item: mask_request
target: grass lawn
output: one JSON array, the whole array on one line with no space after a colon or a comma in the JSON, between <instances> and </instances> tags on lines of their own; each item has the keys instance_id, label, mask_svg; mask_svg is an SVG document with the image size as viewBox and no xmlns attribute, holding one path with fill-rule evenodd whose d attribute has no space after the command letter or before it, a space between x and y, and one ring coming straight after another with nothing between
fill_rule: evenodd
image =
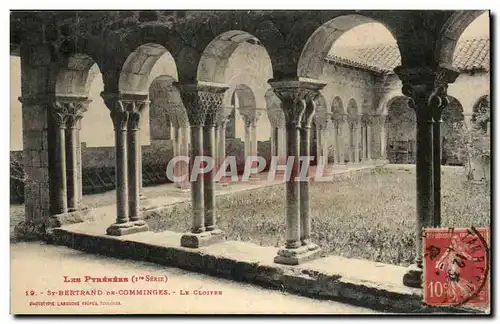
<instances>
[{"instance_id":1,"label":"grass lawn","mask_svg":"<svg viewBox=\"0 0 500 324\"><path fill-rule=\"evenodd\" d=\"M414 242L416 206L415 169L400 170L384 168L370 171L338 176L334 183L310 183L313 241L321 246L325 253L395 264L408 265L414 260L415 254ZM243 192L217 197L218 213L218 224L226 233L230 240L252 241L257 244L269 246L280 246L284 244L285 226L284 199L285 195L284 186L275 186ZM464 182L463 169L444 167L442 178L442 227L451 227L490 226L490 187L482 185L471 185ZM153 231L166 230L185 231L190 222L190 212L181 210L175 216L164 218L151 217L147 221Z\"/></svg>"}]
</instances>

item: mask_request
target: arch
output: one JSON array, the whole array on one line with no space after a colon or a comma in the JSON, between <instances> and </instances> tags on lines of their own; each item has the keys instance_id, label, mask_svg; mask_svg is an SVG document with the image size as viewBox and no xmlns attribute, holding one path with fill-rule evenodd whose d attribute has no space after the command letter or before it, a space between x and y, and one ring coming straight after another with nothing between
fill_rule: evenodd
<instances>
[{"instance_id":1,"label":"arch","mask_svg":"<svg viewBox=\"0 0 500 324\"><path fill-rule=\"evenodd\" d=\"M351 29L365 23L380 23L387 28L387 26L378 21L373 18L358 14L350 14L336 17L328 21L314 31L307 41L302 51L298 61L297 74L300 77L305 77L315 79L319 79L323 72L323 68L325 64L325 59L336 40L340 38L345 33ZM389 29L390 34L395 35Z\"/></svg>"},{"instance_id":2,"label":"arch","mask_svg":"<svg viewBox=\"0 0 500 324\"><path fill-rule=\"evenodd\" d=\"M415 111L408 106L408 98L405 96L397 96L390 99L387 104L387 130L386 128L387 135L386 139L387 143L387 154L388 158L391 163L415 163L416 145L416 116Z\"/></svg>"},{"instance_id":3,"label":"arch","mask_svg":"<svg viewBox=\"0 0 500 324\"><path fill-rule=\"evenodd\" d=\"M355 116L359 114L358 107L357 103L356 103L355 99L351 98L348 102L347 107L347 114L351 116Z\"/></svg>"},{"instance_id":4,"label":"arch","mask_svg":"<svg viewBox=\"0 0 500 324\"><path fill-rule=\"evenodd\" d=\"M343 103L340 97L339 96L335 96L332 102L331 111L331 113L338 115L346 113L344 111Z\"/></svg>"},{"instance_id":5,"label":"arch","mask_svg":"<svg viewBox=\"0 0 500 324\"><path fill-rule=\"evenodd\" d=\"M56 77L55 92L58 95L78 95L85 96L88 94L90 86L97 74L100 74L99 68L92 57L87 54L81 53L76 53L67 58L60 67Z\"/></svg>"},{"instance_id":6,"label":"arch","mask_svg":"<svg viewBox=\"0 0 500 324\"><path fill-rule=\"evenodd\" d=\"M224 83L226 82L226 76L225 74L229 59L235 50L244 42L257 46L262 46L261 42L254 36L247 32L239 30L233 30L222 33L211 42L207 46L203 52L200 59L197 71L197 80L202 81Z\"/></svg>"},{"instance_id":7,"label":"arch","mask_svg":"<svg viewBox=\"0 0 500 324\"><path fill-rule=\"evenodd\" d=\"M487 130L487 125L490 121L491 117L490 116L491 103L489 94L485 94L476 100L473 107L472 122L477 125L482 129L485 131ZM482 114L486 114L484 113L488 114L487 118L486 119L482 118L477 118Z\"/></svg>"},{"instance_id":8,"label":"arch","mask_svg":"<svg viewBox=\"0 0 500 324\"><path fill-rule=\"evenodd\" d=\"M150 129L150 140L162 140L169 139L170 133L170 125L173 124L176 126L186 126L187 120L188 120L187 113L182 102L179 90L174 85L176 79L171 76L163 75L153 80L149 89L149 98L151 102L149 115Z\"/></svg>"},{"instance_id":9,"label":"arch","mask_svg":"<svg viewBox=\"0 0 500 324\"><path fill-rule=\"evenodd\" d=\"M459 100L454 97L448 95L449 103L443 110L442 115L443 122L452 122L463 121L464 119L463 108Z\"/></svg>"},{"instance_id":10,"label":"arch","mask_svg":"<svg viewBox=\"0 0 500 324\"><path fill-rule=\"evenodd\" d=\"M240 84L236 86L232 96L231 104L235 106L241 112L244 114L250 114L251 112L255 112L256 108L256 99L254 94L251 88L247 85L243 84Z\"/></svg>"},{"instance_id":11,"label":"arch","mask_svg":"<svg viewBox=\"0 0 500 324\"><path fill-rule=\"evenodd\" d=\"M455 49L458 41L461 35L465 30L474 20L487 11L483 10L461 10L453 13L446 21L441 30L439 39L438 39L435 53L437 54L436 62L452 65Z\"/></svg>"},{"instance_id":12,"label":"arch","mask_svg":"<svg viewBox=\"0 0 500 324\"><path fill-rule=\"evenodd\" d=\"M133 51L127 58L124 63L120 74L118 86L120 92L135 93L148 93L149 86L152 81L150 77L154 66L165 55L166 60L172 62L173 66L166 65L168 70L168 74L177 76L177 70L174 59L164 46L153 43L149 43L140 46Z\"/></svg>"}]
</instances>

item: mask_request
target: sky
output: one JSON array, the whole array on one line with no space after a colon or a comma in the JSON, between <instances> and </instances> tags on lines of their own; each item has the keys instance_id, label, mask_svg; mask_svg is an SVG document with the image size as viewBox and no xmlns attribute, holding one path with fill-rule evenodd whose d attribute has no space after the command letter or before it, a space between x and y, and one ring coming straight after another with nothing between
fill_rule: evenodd
<instances>
[{"instance_id":1,"label":"sky","mask_svg":"<svg viewBox=\"0 0 500 324\"><path fill-rule=\"evenodd\" d=\"M370 45L385 43L395 43L395 40L388 30L380 23L367 23L352 29L344 34L335 42L334 47ZM480 36L489 36L489 17L488 13L484 13L469 25L460 38L470 38Z\"/></svg>"}]
</instances>

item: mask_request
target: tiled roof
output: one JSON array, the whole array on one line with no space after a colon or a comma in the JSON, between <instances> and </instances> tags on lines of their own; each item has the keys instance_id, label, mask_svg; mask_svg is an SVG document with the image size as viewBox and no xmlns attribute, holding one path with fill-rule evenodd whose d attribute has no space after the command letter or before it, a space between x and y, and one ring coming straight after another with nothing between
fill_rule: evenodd
<instances>
[{"instance_id":1,"label":"tiled roof","mask_svg":"<svg viewBox=\"0 0 500 324\"><path fill-rule=\"evenodd\" d=\"M335 53L327 56L327 60L337 63L366 69L378 72L392 72L394 68L400 64L400 54L396 44L382 44L373 46L361 47L350 47L336 48ZM477 70L490 71L490 38L487 37L462 40L458 43L454 55L453 66L461 71L473 71Z\"/></svg>"}]
</instances>

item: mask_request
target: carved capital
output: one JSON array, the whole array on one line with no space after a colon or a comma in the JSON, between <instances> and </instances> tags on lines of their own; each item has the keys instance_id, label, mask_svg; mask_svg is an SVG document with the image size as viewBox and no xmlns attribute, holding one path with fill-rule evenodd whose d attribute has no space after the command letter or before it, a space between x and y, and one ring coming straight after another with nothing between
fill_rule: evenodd
<instances>
[{"instance_id":1,"label":"carved capital","mask_svg":"<svg viewBox=\"0 0 500 324\"><path fill-rule=\"evenodd\" d=\"M403 83L402 90L403 94L409 97L409 106L414 109L421 110L421 116L428 120L436 117L440 119L442 109L448 104L447 91L448 84L454 82L460 73L450 66L442 65L434 69L427 67L406 69L401 66L396 67L394 71L399 77Z\"/></svg>"},{"instance_id":2,"label":"carved capital","mask_svg":"<svg viewBox=\"0 0 500 324\"><path fill-rule=\"evenodd\" d=\"M224 94L229 87L225 85L221 84L205 82L200 81L196 84L182 85L184 84L176 84L180 91L181 97L187 112L187 116L191 125L201 126L205 125L216 126L216 118L221 108Z\"/></svg>"},{"instance_id":3,"label":"carved capital","mask_svg":"<svg viewBox=\"0 0 500 324\"><path fill-rule=\"evenodd\" d=\"M303 115L306 114L306 118L304 120L305 125L311 122L314 114L315 106L313 102L319 94L319 92L326 84L316 80L302 78L298 78L293 80L277 81L269 81L270 84L277 96L281 99L282 107L285 117L285 121L288 126L293 126L297 127L301 126ZM311 102L310 106L307 102Z\"/></svg>"},{"instance_id":4,"label":"carved capital","mask_svg":"<svg viewBox=\"0 0 500 324\"><path fill-rule=\"evenodd\" d=\"M84 112L88 110L88 105L91 101L86 98L88 97L72 96L56 96L54 102L52 106L52 115L55 125L60 128L76 128L79 122L83 117Z\"/></svg>"},{"instance_id":5,"label":"carved capital","mask_svg":"<svg viewBox=\"0 0 500 324\"><path fill-rule=\"evenodd\" d=\"M316 113L314 117L314 121L318 130L322 130L326 129L328 125L328 121L330 118L329 114L327 113Z\"/></svg>"},{"instance_id":6,"label":"carved capital","mask_svg":"<svg viewBox=\"0 0 500 324\"><path fill-rule=\"evenodd\" d=\"M145 107L149 104L148 95L146 94L111 94L101 93L101 94L107 107L110 111L110 114L115 130L127 130L127 128L131 130L138 130L140 121L141 113Z\"/></svg>"},{"instance_id":7,"label":"carved capital","mask_svg":"<svg viewBox=\"0 0 500 324\"><path fill-rule=\"evenodd\" d=\"M371 126L373 123L373 115L371 114L363 114L361 120L362 124L366 126Z\"/></svg>"}]
</instances>

